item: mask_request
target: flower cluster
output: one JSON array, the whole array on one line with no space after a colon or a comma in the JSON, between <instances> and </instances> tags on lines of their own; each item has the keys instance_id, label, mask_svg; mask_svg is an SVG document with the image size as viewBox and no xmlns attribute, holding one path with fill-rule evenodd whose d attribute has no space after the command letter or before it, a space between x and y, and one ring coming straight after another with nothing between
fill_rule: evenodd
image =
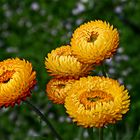
<instances>
[{"instance_id":1,"label":"flower cluster","mask_svg":"<svg viewBox=\"0 0 140 140\"><path fill-rule=\"evenodd\" d=\"M130 101L127 89L117 81L107 77L91 76L90 77L90 73L96 65L101 64L104 60L113 56L117 49L119 44L119 34L116 28L115 28L108 23L100 20L96 20L84 24L79 27L75 30L71 39L70 45L60 46L62 47L57 48L50 53L48 55L45 60L45 65L47 70L53 78L49 82L46 86L46 91L49 99L58 104L64 104L66 111L75 123L84 127L102 127L110 123L112 124L119 120L121 120L123 115L129 110Z\"/></svg>"}]
</instances>

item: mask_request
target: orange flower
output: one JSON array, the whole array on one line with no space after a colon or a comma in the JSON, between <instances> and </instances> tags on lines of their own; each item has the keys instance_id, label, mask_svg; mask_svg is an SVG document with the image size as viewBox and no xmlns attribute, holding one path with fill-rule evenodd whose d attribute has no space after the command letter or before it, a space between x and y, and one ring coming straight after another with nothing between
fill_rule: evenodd
<instances>
[{"instance_id":1,"label":"orange flower","mask_svg":"<svg viewBox=\"0 0 140 140\"><path fill-rule=\"evenodd\" d=\"M67 92L71 89L72 84L77 80L73 79L69 79L57 78L59 79L53 78L55 79L51 79L47 85L46 88L47 95L49 99L53 101L54 103L59 104L64 104L65 98L67 96Z\"/></svg>"},{"instance_id":2,"label":"orange flower","mask_svg":"<svg viewBox=\"0 0 140 140\"><path fill-rule=\"evenodd\" d=\"M92 65L86 64L84 64L78 61L77 58L75 58L72 54L70 46L66 45L68 46L62 46L59 48L54 49L56 50L52 50L52 52L48 54L48 59L47 57L45 63L47 71L51 73L49 74L56 77L56 78L65 77L74 78L72 77L77 78L81 77L79 76L84 76L88 74L89 74L90 70L92 69Z\"/></svg>"},{"instance_id":3,"label":"orange flower","mask_svg":"<svg viewBox=\"0 0 140 140\"><path fill-rule=\"evenodd\" d=\"M82 25L74 31L73 36L71 40L71 44L73 53L78 59L80 61L84 63L98 64L102 62L104 59L109 58L115 53L119 43L119 35L117 29L113 29L113 26L110 26L110 24L102 21L100 20L96 20L84 24Z\"/></svg>"},{"instance_id":4,"label":"orange flower","mask_svg":"<svg viewBox=\"0 0 140 140\"><path fill-rule=\"evenodd\" d=\"M12 106L14 106L16 102L17 103L19 104L22 101L20 100L25 100L27 96L30 96L30 91L34 86L36 82L35 77L36 79L36 72L32 70L32 65L28 61L17 59L19 58L14 58L16 59L8 59L0 62L0 107L5 106L5 107Z\"/></svg>"},{"instance_id":5,"label":"orange flower","mask_svg":"<svg viewBox=\"0 0 140 140\"><path fill-rule=\"evenodd\" d=\"M127 90L125 90L124 86L119 84L117 81L109 78L95 76L94 78L90 76L86 78L82 78L74 83L71 88L72 89L67 92L68 95L65 100L65 107L68 114L72 117L74 122L77 122L78 125L82 125L84 127L102 127L106 125L111 123L112 124L119 120L121 120L124 113L125 114L129 109L130 101L130 97Z\"/></svg>"}]
</instances>

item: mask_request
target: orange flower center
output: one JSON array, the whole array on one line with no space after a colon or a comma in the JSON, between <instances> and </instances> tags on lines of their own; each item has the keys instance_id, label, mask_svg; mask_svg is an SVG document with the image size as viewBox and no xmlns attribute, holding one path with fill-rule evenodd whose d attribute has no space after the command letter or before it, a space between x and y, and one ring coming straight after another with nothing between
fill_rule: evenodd
<instances>
[{"instance_id":1,"label":"orange flower center","mask_svg":"<svg viewBox=\"0 0 140 140\"><path fill-rule=\"evenodd\" d=\"M54 88L56 88L60 90L61 89L65 88L65 84L57 84L59 85L54 85Z\"/></svg>"},{"instance_id":2,"label":"orange flower center","mask_svg":"<svg viewBox=\"0 0 140 140\"><path fill-rule=\"evenodd\" d=\"M89 42L94 43L97 39L99 34L96 32L91 32L91 34L90 34L88 39L86 40Z\"/></svg>"},{"instance_id":3,"label":"orange flower center","mask_svg":"<svg viewBox=\"0 0 140 140\"><path fill-rule=\"evenodd\" d=\"M8 71L8 70L4 72L0 75L0 83L7 83L11 78L15 71Z\"/></svg>"},{"instance_id":4,"label":"orange flower center","mask_svg":"<svg viewBox=\"0 0 140 140\"><path fill-rule=\"evenodd\" d=\"M51 84L51 89L56 92L56 91L60 92L59 91L64 89L65 88L65 84L63 84L63 82L58 83L57 81L55 84L54 82L52 86Z\"/></svg>"},{"instance_id":5,"label":"orange flower center","mask_svg":"<svg viewBox=\"0 0 140 140\"><path fill-rule=\"evenodd\" d=\"M108 94L107 93L100 90L96 90L96 91L89 92L85 92L81 94L79 98L80 98L80 103L82 103L85 107L87 109L91 109L93 106L94 108L97 103L101 103L106 102L113 101L113 99L112 95Z\"/></svg>"}]
</instances>

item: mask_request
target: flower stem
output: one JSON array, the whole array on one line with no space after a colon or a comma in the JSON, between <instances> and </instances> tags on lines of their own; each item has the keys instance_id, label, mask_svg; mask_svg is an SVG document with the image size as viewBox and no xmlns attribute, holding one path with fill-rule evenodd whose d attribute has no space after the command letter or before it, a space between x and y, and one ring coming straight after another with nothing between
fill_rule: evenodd
<instances>
[{"instance_id":1,"label":"flower stem","mask_svg":"<svg viewBox=\"0 0 140 140\"><path fill-rule=\"evenodd\" d=\"M94 139L93 130L93 128L89 128L87 129L90 139L93 140Z\"/></svg>"},{"instance_id":2,"label":"flower stem","mask_svg":"<svg viewBox=\"0 0 140 140\"><path fill-rule=\"evenodd\" d=\"M102 66L102 73L104 77L108 77L108 73L107 75L104 63Z\"/></svg>"},{"instance_id":3,"label":"flower stem","mask_svg":"<svg viewBox=\"0 0 140 140\"><path fill-rule=\"evenodd\" d=\"M114 124L112 134L113 137L113 140L116 140L116 126Z\"/></svg>"},{"instance_id":4,"label":"flower stem","mask_svg":"<svg viewBox=\"0 0 140 140\"><path fill-rule=\"evenodd\" d=\"M99 140L103 140L103 128L99 128Z\"/></svg>"},{"instance_id":5,"label":"flower stem","mask_svg":"<svg viewBox=\"0 0 140 140\"><path fill-rule=\"evenodd\" d=\"M46 123L52 132L55 137L59 140L62 140L61 136L60 136L52 125L47 118L48 117L44 117L46 116L35 106L29 101L25 100L27 101L23 101L25 102L31 107L34 112L36 112L37 115L40 116L41 119L45 122L46 122Z\"/></svg>"},{"instance_id":6,"label":"flower stem","mask_svg":"<svg viewBox=\"0 0 140 140\"><path fill-rule=\"evenodd\" d=\"M85 130L81 127L80 127L77 135L77 139L80 140L82 139L83 130Z\"/></svg>"}]
</instances>

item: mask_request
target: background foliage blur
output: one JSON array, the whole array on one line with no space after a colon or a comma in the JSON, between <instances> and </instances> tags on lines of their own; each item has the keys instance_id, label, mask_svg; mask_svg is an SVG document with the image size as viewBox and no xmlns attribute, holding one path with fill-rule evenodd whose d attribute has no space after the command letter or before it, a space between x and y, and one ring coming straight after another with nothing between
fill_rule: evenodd
<instances>
[{"instance_id":1,"label":"background foliage blur","mask_svg":"<svg viewBox=\"0 0 140 140\"><path fill-rule=\"evenodd\" d=\"M139 80L140 76L140 67L139 63L140 59L140 40L139 42L140 34L140 0L66 0L68 1L60 0L16 0L0 0L0 61L13 57L18 57L26 59L30 61L37 72L37 79L38 83L33 92L32 97L30 100L42 110L62 136L64 140L80 140L89 139L87 131L88 130L75 126L68 117L63 106L61 105L54 105L50 100L49 102L45 93L46 84L50 78L46 72L44 64L45 55L53 49L62 45L69 44L73 31L81 24L88 21L97 19L106 20L120 31L120 45L117 53L112 60L108 60L105 62L107 71L110 77L117 79L129 89L131 97L131 107L129 113L116 125L117 129L117 139L122 140L140 140L140 103L139 98L140 84ZM13 108L4 108L0 109L0 140L33 140L41 140L45 139L50 140L54 139L48 127L38 118L36 116L24 102L20 106L16 106ZM107 140L111 137L111 126L105 130ZM96 75L101 75L100 68L97 67L97 70L93 73Z\"/></svg>"}]
</instances>

